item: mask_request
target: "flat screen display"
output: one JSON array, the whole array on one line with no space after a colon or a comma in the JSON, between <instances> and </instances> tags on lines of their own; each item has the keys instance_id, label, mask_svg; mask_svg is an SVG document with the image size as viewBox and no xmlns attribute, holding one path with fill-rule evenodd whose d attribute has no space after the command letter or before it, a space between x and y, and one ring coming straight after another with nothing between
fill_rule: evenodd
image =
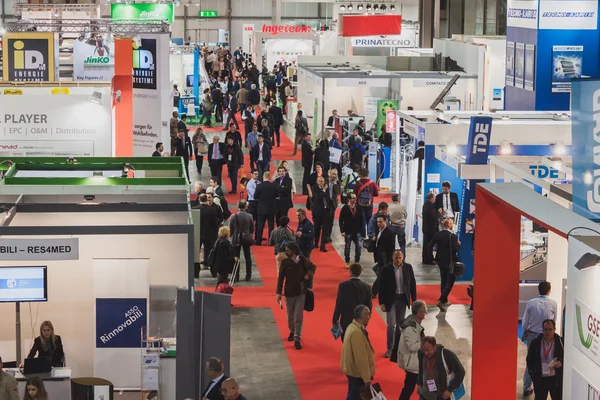
<instances>
[{"instance_id":1,"label":"flat screen display","mask_svg":"<svg viewBox=\"0 0 600 400\"><path fill-rule=\"evenodd\" d=\"M192 75L187 75L186 78L186 86L188 87L192 87L194 84L194 76Z\"/></svg>"},{"instance_id":2,"label":"flat screen display","mask_svg":"<svg viewBox=\"0 0 600 400\"><path fill-rule=\"evenodd\" d=\"M47 266L42 266L32 267L24 266L22 267L0 267L0 302L44 302L48 300L47 295Z\"/></svg>"}]
</instances>

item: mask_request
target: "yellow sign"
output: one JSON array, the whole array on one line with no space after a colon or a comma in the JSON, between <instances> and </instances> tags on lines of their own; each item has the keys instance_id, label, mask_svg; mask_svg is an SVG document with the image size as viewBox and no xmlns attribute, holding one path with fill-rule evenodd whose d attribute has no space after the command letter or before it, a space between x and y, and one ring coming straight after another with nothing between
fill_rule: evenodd
<instances>
[{"instance_id":1,"label":"yellow sign","mask_svg":"<svg viewBox=\"0 0 600 400\"><path fill-rule=\"evenodd\" d=\"M69 88L65 87L63 88L52 88L51 94L54 95L69 95L70 93L70 92Z\"/></svg>"},{"instance_id":2,"label":"yellow sign","mask_svg":"<svg viewBox=\"0 0 600 400\"><path fill-rule=\"evenodd\" d=\"M23 94L21 89L4 89L4 95L21 95Z\"/></svg>"},{"instance_id":3,"label":"yellow sign","mask_svg":"<svg viewBox=\"0 0 600 400\"><path fill-rule=\"evenodd\" d=\"M54 34L52 33L20 32L22 33L5 33L3 36L3 81L36 82L54 81L58 78L55 74L55 55Z\"/></svg>"}]
</instances>

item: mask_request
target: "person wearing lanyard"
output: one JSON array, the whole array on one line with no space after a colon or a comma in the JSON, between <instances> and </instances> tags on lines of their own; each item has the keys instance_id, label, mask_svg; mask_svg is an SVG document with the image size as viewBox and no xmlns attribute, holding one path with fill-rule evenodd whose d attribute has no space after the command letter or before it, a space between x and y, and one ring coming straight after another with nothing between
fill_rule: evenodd
<instances>
[{"instance_id":1,"label":"person wearing lanyard","mask_svg":"<svg viewBox=\"0 0 600 400\"><path fill-rule=\"evenodd\" d=\"M418 392L420 396L420 400L437 400L442 399L446 400L451 398L453 392L460 387L463 382L465 375L465 370L455 353L437 344L435 337L429 336L425 336L422 341L421 348L418 352L419 366L419 371L417 379ZM454 374L454 378L448 383L447 377L448 373Z\"/></svg>"},{"instance_id":2,"label":"person wearing lanyard","mask_svg":"<svg viewBox=\"0 0 600 400\"><path fill-rule=\"evenodd\" d=\"M552 319L548 319L543 322L543 334L532 340L527 355L527 368L532 379L535 393L535 400L546 400L549 393L552 400L562 400L562 392L563 372L562 363L564 355L564 349L560 336L556 334L556 322Z\"/></svg>"},{"instance_id":3,"label":"person wearing lanyard","mask_svg":"<svg viewBox=\"0 0 600 400\"><path fill-rule=\"evenodd\" d=\"M254 147L252 152L253 158L256 162L259 173L259 177L262 177L265 172L269 171L269 167L271 159L271 153L268 144L264 143L264 138L259 132L257 144Z\"/></svg>"}]
</instances>

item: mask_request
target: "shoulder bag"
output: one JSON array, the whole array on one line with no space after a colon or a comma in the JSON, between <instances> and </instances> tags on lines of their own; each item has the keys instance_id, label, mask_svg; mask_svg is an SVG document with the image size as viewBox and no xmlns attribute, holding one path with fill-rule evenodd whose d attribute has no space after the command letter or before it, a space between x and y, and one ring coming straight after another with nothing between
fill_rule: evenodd
<instances>
[{"instance_id":1,"label":"shoulder bag","mask_svg":"<svg viewBox=\"0 0 600 400\"><path fill-rule=\"evenodd\" d=\"M450 235L449 239L450 263L449 270L450 268L451 273L458 277L462 277L464 275L465 267L464 263L460 262L460 258L459 253L457 250L458 261L454 261L453 258L454 260L452 249L452 243L451 239L452 235L456 235L455 234L451 232Z\"/></svg>"},{"instance_id":2,"label":"shoulder bag","mask_svg":"<svg viewBox=\"0 0 600 400\"><path fill-rule=\"evenodd\" d=\"M465 391L464 383L461 383L459 387L452 392L450 399L453 400L459 400L463 398L466 394L466 389ZM444 349L442 349L442 359L446 374L447 383L447 387L449 387L452 381L455 377L455 373L450 373L444 356Z\"/></svg>"}]
</instances>

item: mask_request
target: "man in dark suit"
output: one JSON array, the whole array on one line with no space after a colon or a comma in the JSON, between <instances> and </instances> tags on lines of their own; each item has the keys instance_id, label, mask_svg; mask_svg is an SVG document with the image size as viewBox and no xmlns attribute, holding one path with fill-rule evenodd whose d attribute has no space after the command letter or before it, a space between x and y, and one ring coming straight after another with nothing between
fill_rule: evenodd
<instances>
[{"instance_id":1,"label":"man in dark suit","mask_svg":"<svg viewBox=\"0 0 600 400\"><path fill-rule=\"evenodd\" d=\"M222 93L219 87L218 86L214 86L211 93L211 98L212 102L215 106L214 113L215 111L215 121L218 122L223 122L223 98Z\"/></svg>"},{"instance_id":2,"label":"man in dark suit","mask_svg":"<svg viewBox=\"0 0 600 400\"><path fill-rule=\"evenodd\" d=\"M363 269L359 263L354 263L350 265L350 279L339 283L336 299L336 303L333 315L333 327L339 322L342 329L345 333L347 327L352 323L355 308L359 305L364 305L372 309L371 287L366 283L359 279ZM343 334L342 339L343 342Z\"/></svg>"},{"instance_id":3,"label":"man in dark suit","mask_svg":"<svg viewBox=\"0 0 600 400\"><path fill-rule=\"evenodd\" d=\"M222 170L223 166L226 162L225 153L226 155L226 147L225 143L220 143L219 140L220 140L219 136L213 136L213 142L208 147L208 160L211 172L211 176L216 176L220 182L222 175Z\"/></svg>"},{"instance_id":4,"label":"man in dark suit","mask_svg":"<svg viewBox=\"0 0 600 400\"><path fill-rule=\"evenodd\" d=\"M329 169L329 179L327 183L327 190L331 199L332 205L332 211L328 217L328 230L326 233L326 243L332 243L331 235L334 222L335 211L338 206L341 195L341 183L338 177L338 173L337 169Z\"/></svg>"},{"instance_id":5,"label":"man in dark suit","mask_svg":"<svg viewBox=\"0 0 600 400\"><path fill-rule=\"evenodd\" d=\"M152 155L152 157L162 157L162 153L164 149L163 144L162 142L158 142L155 147L156 149Z\"/></svg>"},{"instance_id":6,"label":"man in dark suit","mask_svg":"<svg viewBox=\"0 0 600 400\"><path fill-rule=\"evenodd\" d=\"M269 146L266 142L265 144L263 135L259 133L258 136L257 143L252 149L252 158L256 163L260 178L263 176L264 172L269 171L269 167L271 160L271 151Z\"/></svg>"},{"instance_id":7,"label":"man in dark suit","mask_svg":"<svg viewBox=\"0 0 600 400\"><path fill-rule=\"evenodd\" d=\"M458 261L457 254L460 244L456 235L452 231L454 224L452 219L447 218L442 221L443 230L437 233L429 245L431 251L433 251L433 247L437 245L437 249L435 259L440 270L441 284L441 294L437 305L443 313L451 305L448 301L448 297L453 287L455 280L455 276L450 267L451 263Z\"/></svg>"},{"instance_id":8,"label":"man in dark suit","mask_svg":"<svg viewBox=\"0 0 600 400\"><path fill-rule=\"evenodd\" d=\"M263 175L263 182L257 186L254 197L258 202L257 212L258 216L258 228L256 236L256 243L259 247L263 239L262 236L264 228L266 222L268 222L268 233L267 238L269 238L274 228L274 222L277 206L277 197L279 192L278 187L274 183L270 182L270 172L266 171Z\"/></svg>"},{"instance_id":9,"label":"man in dark suit","mask_svg":"<svg viewBox=\"0 0 600 400\"><path fill-rule=\"evenodd\" d=\"M176 152L175 156L182 157L184 161L184 165L187 179L189 184L191 182L189 172L189 161L193 154L193 149L191 141L186 131L180 130L175 140Z\"/></svg>"},{"instance_id":10,"label":"man in dark suit","mask_svg":"<svg viewBox=\"0 0 600 400\"><path fill-rule=\"evenodd\" d=\"M433 265L433 254L430 250L429 245L438 231L439 225L438 216L435 204L435 195L432 191L426 194L426 200L423 205L422 210L422 225L423 238L422 251L422 263L424 264Z\"/></svg>"},{"instance_id":11,"label":"man in dark suit","mask_svg":"<svg viewBox=\"0 0 600 400\"><path fill-rule=\"evenodd\" d=\"M274 138L273 143L276 139L277 147L280 147L280 129L284 122L282 110L277 104L278 103L274 102L269 109L268 112L272 117L273 121Z\"/></svg>"},{"instance_id":12,"label":"man in dark suit","mask_svg":"<svg viewBox=\"0 0 600 400\"><path fill-rule=\"evenodd\" d=\"M288 216L289 209L293 207L292 194L292 179L287 175L287 171L284 167L280 166L277 171L279 177L273 182L278 186L277 207L276 220L279 221L282 216Z\"/></svg>"},{"instance_id":13,"label":"man in dark suit","mask_svg":"<svg viewBox=\"0 0 600 400\"><path fill-rule=\"evenodd\" d=\"M234 142L234 136L227 136L226 157L228 169L228 173L230 178L231 184L231 189L230 193L237 193L238 179L238 171L244 164L244 156L242 151L239 145Z\"/></svg>"},{"instance_id":14,"label":"man in dark suit","mask_svg":"<svg viewBox=\"0 0 600 400\"><path fill-rule=\"evenodd\" d=\"M377 275L377 277L373 285L373 296L376 296L379 292L380 286L381 272L382 268L390 262L395 249L396 240L396 236L393 232L387 225L387 219L386 215L377 216L377 222L378 232L376 238L374 253L374 257L377 263L374 269Z\"/></svg>"},{"instance_id":15,"label":"man in dark suit","mask_svg":"<svg viewBox=\"0 0 600 400\"><path fill-rule=\"evenodd\" d=\"M200 208L200 220L202 221L200 225L200 248L204 247L204 259L206 259L216 240L218 235L219 224L218 219L217 210L207 204L207 195L202 193L199 197L199 204L196 208ZM198 277L199 273L199 270L195 272L195 276Z\"/></svg>"},{"instance_id":16,"label":"man in dark suit","mask_svg":"<svg viewBox=\"0 0 600 400\"><path fill-rule=\"evenodd\" d=\"M307 182L312 172L313 160L314 151L312 150L311 134L306 132L305 137L302 141L301 151L302 153L302 166L304 169L302 184L302 195L308 195Z\"/></svg>"},{"instance_id":17,"label":"man in dark suit","mask_svg":"<svg viewBox=\"0 0 600 400\"><path fill-rule=\"evenodd\" d=\"M330 230L328 229L329 221L329 215L333 212L331 199L329 193L325 187L325 181L322 176L317 178L317 185L312 187L312 200L311 211L313 216L313 220L315 228L315 248L319 247L319 241L321 237L321 232L323 232L323 236L321 240L320 249L321 252L327 252L325 245L326 241L326 233Z\"/></svg>"},{"instance_id":18,"label":"man in dark suit","mask_svg":"<svg viewBox=\"0 0 600 400\"><path fill-rule=\"evenodd\" d=\"M404 256L401 250L396 250L393 254L393 261L382 268L380 275L380 284L379 301L381 310L386 312L387 332L387 351L384 357L389 358L396 339L400 337L400 325L405 318L406 310L417 299L416 288L416 282L412 265L404 262Z\"/></svg>"},{"instance_id":19,"label":"man in dark suit","mask_svg":"<svg viewBox=\"0 0 600 400\"><path fill-rule=\"evenodd\" d=\"M212 357L207 360L206 365L206 373L210 380L208 384L204 390L201 397L204 400L225 400L221 393L222 384L228 377L224 373L224 368L223 363L221 359L214 357Z\"/></svg>"},{"instance_id":20,"label":"man in dark suit","mask_svg":"<svg viewBox=\"0 0 600 400\"><path fill-rule=\"evenodd\" d=\"M436 198L435 204L439 217L454 219L456 215L460 212L460 205L458 199L458 195L450 190L451 189L451 185L449 181L444 181L442 184L442 193L438 194Z\"/></svg>"},{"instance_id":21,"label":"man in dark suit","mask_svg":"<svg viewBox=\"0 0 600 400\"><path fill-rule=\"evenodd\" d=\"M418 172L417 189L420 193L421 188L422 178L423 171L422 173L422 166L424 158L425 142L423 141L419 141L417 150L415 152L413 159L417 159L419 160L418 167Z\"/></svg>"}]
</instances>

